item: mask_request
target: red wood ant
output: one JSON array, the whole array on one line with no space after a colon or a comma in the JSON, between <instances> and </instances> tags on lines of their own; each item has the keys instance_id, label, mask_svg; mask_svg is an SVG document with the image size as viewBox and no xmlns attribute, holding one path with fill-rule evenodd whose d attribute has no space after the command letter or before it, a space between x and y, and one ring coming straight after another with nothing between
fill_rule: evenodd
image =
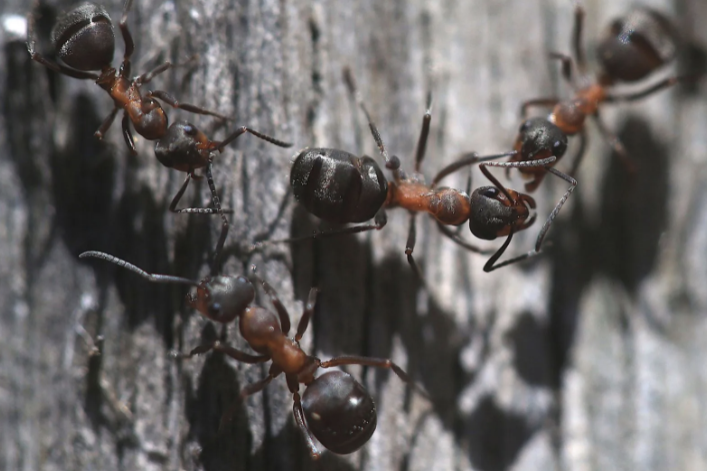
<instances>
[{"instance_id":1,"label":"red wood ant","mask_svg":"<svg viewBox=\"0 0 707 471\"><path fill-rule=\"evenodd\" d=\"M251 364L272 361L267 377L242 389L238 402L262 390L277 376L284 374L294 401L293 412L296 424L303 432L311 455L315 460L321 453L312 440L312 435L327 449L338 454L347 454L356 451L370 439L377 425L376 407L370 395L361 384L349 374L341 371L331 371L315 377L316 370L345 365L360 365L391 369L396 375L424 396L429 396L416 386L404 370L388 359L353 356L341 356L325 361L304 352L299 345L313 314L318 290L312 287L294 337L288 337L291 326L290 316L273 287L256 275L252 266L252 277L261 284L277 313L251 303L255 300L255 289L249 280L242 276L209 276L199 282L182 277L149 273L121 259L102 252L89 251L79 254L79 258L99 258L131 271L151 282L160 283L178 283L197 287L196 295L187 295L187 304L213 321L225 324L238 318L240 334L257 354L248 353L218 342L195 347L185 358L215 350L238 361ZM300 382L305 386L303 395L298 394ZM230 417L229 410L224 417Z\"/></svg>"},{"instance_id":2,"label":"red wood ant","mask_svg":"<svg viewBox=\"0 0 707 471\"><path fill-rule=\"evenodd\" d=\"M381 137L358 93L349 69L344 70L345 80L350 92L355 95L359 106L367 117L370 130L385 161L385 166L393 173L393 181L387 181L375 160L367 156L359 157L342 150L326 148L306 148L298 154L292 166L290 179L295 197L309 212L326 221L342 223L364 222L374 217L374 223L353 226L337 230L316 233L308 237L287 240L294 241L316 237L355 233L384 228L387 221L385 209L399 207L411 212L406 250L407 260L419 276L420 271L412 255L416 238L416 213L425 211L434 218L443 234L470 251L483 253L480 249L464 241L445 226L452 225L458 226L468 221L472 233L478 238L490 240L507 235L505 243L491 256L483 268L487 272L538 254L544 237L557 211L551 215L539 235L535 250L495 265L508 246L514 233L529 227L535 221L535 216L530 217L530 210L536 207L532 197L505 188L485 167L492 166L520 168L548 167L557 159L553 155L545 159L525 162L487 162L494 159L516 154L514 152L482 157L473 152L464 155L457 161L440 171L429 186L425 184L424 178L419 172L425 153L431 118L430 102L424 116L415 154L415 173L409 178L400 169L399 157L388 155ZM478 188L469 197L471 181L466 193L449 187L435 187L442 178L463 167L477 163L494 186Z\"/></svg>"},{"instance_id":3,"label":"red wood ant","mask_svg":"<svg viewBox=\"0 0 707 471\"><path fill-rule=\"evenodd\" d=\"M584 154L587 139L584 124L588 116L593 117L600 131L632 174L636 170L620 140L601 122L599 111L601 104L638 100L686 79L685 77L668 77L640 91L626 94L614 93L609 89L621 82L636 82L648 76L675 56L676 49L673 31L667 19L656 11L643 7L634 8L625 17L613 21L597 49L601 69L593 81L588 79L586 72L587 67L582 42L584 10L577 5L574 16L573 41L574 61L582 77L576 78L573 74L573 58L559 53L551 53L551 57L562 61L562 75L574 90L574 96L564 100L554 97L529 100L522 104L521 112L524 117L529 108L537 106L553 107L549 119L550 123L543 126L548 129L554 126L567 136L579 134L581 141L570 174L575 175ZM545 168L522 169L528 177L535 178L526 187L530 192L538 186L545 174ZM516 149L529 142L522 126L516 144ZM534 156L520 151L510 160L515 161L530 159ZM534 143L534 148L542 147L542 143ZM537 129L539 123L535 122L531 125ZM546 132L556 133L554 128Z\"/></svg>"},{"instance_id":4,"label":"red wood ant","mask_svg":"<svg viewBox=\"0 0 707 471\"><path fill-rule=\"evenodd\" d=\"M212 274L217 271L218 257L223 248L229 227L228 221L224 214L229 211L221 208L220 201L213 180L212 171L213 155L215 151L223 152L224 148L244 133L249 133L269 143L286 148L292 145L244 126L239 127L222 141L212 141L194 125L184 120L180 120L169 126L165 134L155 143L155 154L159 162L164 166L188 173L181 187L170 203L169 210L176 213L219 214L222 219L222 228L215 251L215 255L212 267ZM212 196L213 208L177 208L176 206L186 190L191 179L202 178L195 174L195 170L205 167L205 173L210 191Z\"/></svg>"},{"instance_id":5,"label":"red wood ant","mask_svg":"<svg viewBox=\"0 0 707 471\"><path fill-rule=\"evenodd\" d=\"M189 104L181 103L167 92L156 90L141 96L140 87L173 66L170 62L166 62L139 76L131 78L131 59L134 49L134 42L127 25L127 16L133 0L126 0L119 26L125 45L124 57L119 69L112 67L115 45L114 29L109 15L103 7L92 3L85 3L59 17L52 33L52 40L56 54L64 63L51 61L35 50L34 15L29 14L27 47L32 59L52 70L73 78L93 80L110 95L114 102L114 108L95 133L99 140L112 124L119 110L123 110L122 128L124 140L133 155L136 151L129 125L131 121L137 133L149 140L161 139L168 132L168 118L156 98L174 107L198 114L214 116L224 120L229 119L217 113ZM100 70L100 75L91 71Z\"/></svg>"}]
</instances>

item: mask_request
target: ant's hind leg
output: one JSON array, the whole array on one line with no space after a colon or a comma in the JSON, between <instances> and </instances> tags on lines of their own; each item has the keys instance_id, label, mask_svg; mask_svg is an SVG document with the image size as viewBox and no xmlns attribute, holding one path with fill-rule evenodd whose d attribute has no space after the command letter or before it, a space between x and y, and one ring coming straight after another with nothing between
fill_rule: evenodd
<instances>
[{"instance_id":1,"label":"ant's hind leg","mask_svg":"<svg viewBox=\"0 0 707 471\"><path fill-rule=\"evenodd\" d=\"M125 112L122 121L122 132L125 142L128 147L131 154L133 155L137 155L137 153L131 131L130 130L130 122L128 114Z\"/></svg>"},{"instance_id":2,"label":"ant's hind leg","mask_svg":"<svg viewBox=\"0 0 707 471\"><path fill-rule=\"evenodd\" d=\"M119 23L119 27L125 44L125 49L123 63L121 66L121 75L125 78L129 78L130 72L129 62L134 50L134 41L127 25L127 19L129 11L132 6L132 0L126 0L124 6L123 14Z\"/></svg>"},{"instance_id":3,"label":"ant's hind leg","mask_svg":"<svg viewBox=\"0 0 707 471\"><path fill-rule=\"evenodd\" d=\"M27 28L27 38L26 45L32 60L33 60L56 72L78 79L86 79L97 80L100 76L94 73L81 71L70 68L59 63L48 59L38 52L36 50L36 38L34 30L35 26L35 17L33 12L28 15Z\"/></svg>"},{"instance_id":4,"label":"ant's hind leg","mask_svg":"<svg viewBox=\"0 0 707 471\"><path fill-rule=\"evenodd\" d=\"M100 140L108 129L109 129L113 122L120 108L114 107L110 114L106 117L98 129L95 132L93 136Z\"/></svg>"},{"instance_id":5,"label":"ant's hind leg","mask_svg":"<svg viewBox=\"0 0 707 471\"><path fill-rule=\"evenodd\" d=\"M572 59L568 56L564 54L556 52L552 52L549 54L551 59L559 60L561 62L562 68L561 67L563 77L570 85L574 86Z\"/></svg>"},{"instance_id":6,"label":"ant's hind leg","mask_svg":"<svg viewBox=\"0 0 707 471\"><path fill-rule=\"evenodd\" d=\"M375 367L380 368L391 369L401 380L415 389L419 394L428 399L430 398L427 392L413 382L410 376L399 366L389 359L358 356L340 356L321 363L321 368L328 368L336 366L349 365L358 365Z\"/></svg>"},{"instance_id":7,"label":"ant's hind leg","mask_svg":"<svg viewBox=\"0 0 707 471\"><path fill-rule=\"evenodd\" d=\"M574 14L573 37L573 50L579 71L582 75L586 73L587 65L582 41L584 17L585 13L583 8L577 3Z\"/></svg>"},{"instance_id":8,"label":"ant's hind leg","mask_svg":"<svg viewBox=\"0 0 707 471\"><path fill-rule=\"evenodd\" d=\"M374 217L374 224L365 224L346 227L338 229L326 230L318 230L309 236L305 236L283 239L267 240L256 242L250 247L251 252L257 250L269 245L280 243L295 243L320 238L325 238L371 231L382 229L387 223L387 215L382 208Z\"/></svg>"},{"instance_id":9,"label":"ant's hind leg","mask_svg":"<svg viewBox=\"0 0 707 471\"><path fill-rule=\"evenodd\" d=\"M569 175L574 177L577 173L581 162L586 152L587 143L588 139L588 135L585 128L583 127L580 132L578 136L579 140L579 146L576 152Z\"/></svg>"},{"instance_id":10,"label":"ant's hind leg","mask_svg":"<svg viewBox=\"0 0 707 471\"><path fill-rule=\"evenodd\" d=\"M416 244L416 213L410 213L409 229L408 234L405 253L409 264L419 280L421 280L424 284L424 278L421 270L419 266L412 255Z\"/></svg>"},{"instance_id":11,"label":"ant's hind leg","mask_svg":"<svg viewBox=\"0 0 707 471\"><path fill-rule=\"evenodd\" d=\"M528 108L540 107L551 108L555 106L560 100L555 97L549 97L545 98L540 98L524 101L521 105L520 113L522 118L526 118L528 113Z\"/></svg>"},{"instance_id":12,"label":"ant's hind leg","mask_svg":"<svg viewBox=\"0 0 707 471\"><path fill-rule=\"evenodd\" d=\"M149 97L154 97L160 99L174 108L178 108L192 113L204 115L213 116L222 120L229 120L229 118L225 116L209 110L186 103L181 103L174 97L166 91L154 90L156 91L150 91L144 96Z\"/></svg>"},{"instance_id":13,"label":"ant's hind leg","mask_svg":"<svg viewBox=\"0 0 707 471\"><path fill-rule=\"evenodd\" d=\"M428 92L427 101L427 109L423 118L422 125L416 148L415 157L415 172L419 173L421 165L425 155L431 120L431 113L432 99L431 92Z\"/></svg>"},{"instance_id":14,"label":"ant's hind leg","mask_svg":"<svg viewBox=\"0 0 707 471\"><path fill-rule=\"evenodd\" d=\"M637 171L636 165L621 141L603 122L598 112L593 117L601 134L614 151L629 175L634 175Z\"/></svg>"},{"instance_id":15,"label":"ant's hind leg","mask_svg":"<svg viewBox=\"0 0 707 471\"><path fill-rule=\"evenodd\" d=\"M301 402L301 398L298 391L293 391L293 413L297 425L301 430L303 434L312 459L316 460L321 456L321 452L319 452L315 445L310 432L306 425L304 414Z\"/></svg>"}]
</instances>

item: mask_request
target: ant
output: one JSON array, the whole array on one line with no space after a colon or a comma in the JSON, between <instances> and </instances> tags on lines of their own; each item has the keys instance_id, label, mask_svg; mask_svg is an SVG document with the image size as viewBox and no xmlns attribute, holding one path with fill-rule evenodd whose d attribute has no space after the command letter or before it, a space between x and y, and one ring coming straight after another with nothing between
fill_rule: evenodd
<instances>
[{"instance_id":1,"label":"ant","mask_svg":"<svg viewBox=\"0 0 707 471\"><path fill-rule=\"evenodd\" d=\"M276 377L284 373L288 387L293 396L293 412L296 424L302 431L313 460L322 455L314 443L312 435L327 449L338 454L347 454L356 451L370 439L377 425L376 405L366 389L349 374L341 371L329 371L315 378L316 370L345 365L359 365L390 369L401 379L427 398L427 394L416 386L404 370L388 359L353 356L341 356L325 361L304 352L298 343L307 329L316 304L317 288L311 288L294 337L288 337L291 326L289 313L279 299L275 289L255 273L255 266L251 267L253 278L262 285L277 313L251 303L255 300L255 287L245 276L209 276L199 282L176 276L149 273L123 260L103 252L90 251L80 254L78 258L99 258L136 273L150 282L184 284L196 287L196 295L187 295L187 304L215 322L226 324L238 318L240 334L257 354L248 353L218 342L193 348L184 358L216 350L240 362L254 364L272 361L267 377L242 389L237 403L262 390ZM299 383L305 386L303 394L299 394ZM229 410L223 418L231 416Z\"/></svg>"},{"instance_id":2,"label":"ant","mask_svg":"<svg viewBox=\"0 0 707 471\"><path fill-rule=\"evenodd\" d=\"M410 221L405 253L412 268L420 276L420 271L413 257L416 238L416 213L425 211L434 218L443 234L471 252L486 253L466 242L445 226L459 226L468 221L472 234L481 239L490 240L507 235L506 241L490 258L484 266L484 271L488 272L539 254L542 241L555 215L572 190L570 189L543 227L536 243L536 249L518 257L496 264L508 246L514 233L527 228L535 221L535 214L530 218L530 210L536 207L534 198L505 188L488 170L489 166L512 168L548 168L557 160L553 155L541 160L515 162L488 162L494 159L514 155L517 151L483 157L474 152L468 153L438 173L431 185L426 185L419 171L425 154L431 119L431 99L428 95L428 108L424 116L415 154L414 176L408 177L400 169L399 157L388 155L381 137L358 93L350 69L344 68L344 78L349 90L366 116L371 132L388 169L392 172L393 180L387 181L375 160L367 156L359 157L342 150L326 148L306 148L297 155L291 169L291 184L295 197L309 212L326 221L341 223L356 223L374 219L374 223L352 226L338 230L316 233L308 237L285 240L290 242L316 237L356 233L383 228L387 222L386 209L400 207L410 211ZM463 167L478 163L483 174L495 185L478 188L470 195L471 179L466 192L446 187L437 188L437 183L446 176Z\"/></svg>"},{"instance_id":3,"label":"ant","mask_svg":"<svg viewBox=\"0 0 707 471\"><path fill-rule=\"evenodd\" d=\"M188 173L181 187L170 203L169 210L174 213L205 214L219 214L222 219L222 229L216 246L212 269L212 275L217 271L218 257L223 248L229 227L228 221L224 213L233 211L222 209L220 203L213 180L212 171L213 155L215 151L223 152L224 148L244 133L249 133L269 143L286 148L292 145L244 126L239 127L222 141L212 141L194 125L184 120L179 120L169 126L165 134L155 144L155 154L159 162L166 167ZM205 174L212 197L214 208L176 208L178 203L186 190L191 179L201 179L194 171L201 168L205 168Z\"/></svg>"},{"instance_id":4,"label":"ant","mask_svg":"<svg viewBox=\"0 0 707 471\"><path fill-rule=\"evenodd\" d=\"M561 61L563 78L574 88L574 96L564 100L554 97L529 100L522 104L521 114L525 117L530 107L553 107L548 119L545 123L536 120L522 125L516 144L517 153L510 161L528 160L554 151L548 146L553 140L531 143L532 139L543 139L547 134L556 135L560 132L567 136L580 134L580 144L570 174L575 175L585 151L587 138L584 125L587 117L592 117L604 137L611 145L630 173L635 173L635 167L619 139L601 122L599 109L602 103L612 103L638 100L676 84L688 77L672 77L666 78L640 91L625 94L613 93L610 89L620 82L632 83L643 79L672 59L675 55L674 32L667 18L655 11L644 7L632 9L626 17L614 20L597 49L601 69L594 80L589 79L586 72L587 68L582 41L584 10L577 4L574 15L573 38L574 62L572 57L554 51L550 56ZM526 185L527 191L533 191L541 182L546 172L541 168L520 169L527 177L535 179ZM532 146L537 153L519 151L522 146ZM573 73L573 62L582 76L577 79ZM562 156L554 153L558 160ZM563 154L566 146L560 150Z\"/></svg>"},{"instance_id":5,"label":"ant","mask_svg":"<svg viewBox=\"0 0 707 471\"><path fill-rule=\"evenodd\" d=\"M109 15L102 6L91 3L85 3L59 17L52 33L52 41L56 54L63 63L52 61L36 51L34 28L35 18L31 12L28 19L27 47L32 59L54 71L74 78L93 80L110 95L114 102L114 108L94 134L99 140L111 126L119 110L123 109L122 129L124 139L131 153L137 154L129 125L131 121L136 132L148 140L160 140L168 131L168 117L156 99L160 99L174 108L179 108L197 114L213 116L223 120L229 119L217 113L189 104L181 103L168 93L160 90L150 91L143 96L140 92L141 86L150 82L153 78L174 66L171 62L166 62L139 76L131 78L131 57L134 51L134 42L127 25L127 17L133 0L126 0L119 26L125 45L124 57L119 69L112 68L115 46L114 28ZM100 74L91 72L98 70Z\"/></svg>"}]
</instances>

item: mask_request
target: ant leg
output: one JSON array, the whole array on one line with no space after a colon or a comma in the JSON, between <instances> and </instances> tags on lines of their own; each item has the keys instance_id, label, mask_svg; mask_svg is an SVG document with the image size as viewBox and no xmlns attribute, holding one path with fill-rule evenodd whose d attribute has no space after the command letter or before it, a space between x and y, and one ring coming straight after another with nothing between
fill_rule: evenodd
<instances>
[{"instance_id":1,"label":"ant leg","mask_svg":"<svg viewBox=\"0 0 707 471\"><path fill-rule=\"evenodd\" d=\"M134 79L134 83L139 86L149 83L154 77L160 74L173 67L173 63L166 61L147 72L139 76Z\"/></svg>"},{"instance_id":2,"label":"ant leg","mask_svg":"<svg viewBox=\"0 0 707 471\"><path fill-rule=\"evenodd\" d=\"M259 282L260 282L270 299L278 314L280 321L282 332L286 335L288 334L291 327L291 323L289 314L287 310L280 300L274 288L268 283L257 275L255 266L253 264L252 269L252 276Z\"/></svg>"},{"instance_id":3,"label":"ant leg","mask_svg":"<svg viewBox=\"0 0 707 471\"><path fill-rule=\"evenodd\" d=\"M155 67L151 70L135 78L132 82L139 86L149 83L155 76L156 76L162 73L171 68L184 66L196 61L199 57L197 53L190 58L184 62L180 63L174 64L169 61L167 61Z\"/></svg>"},{"instance_id":4,"label":"ant leg","mask_svg":"<svg viewBox=\"0 0 707 471\"><path fill-rule=\"evenodd\" d=\"M56 72L78 79L87 79L96 80L100 77L95 74L87 72L77 71L58 63L49 60L40 54L34 51L34 41L27 40L27 44L28 50L31 56L31 59Z\"/></svg>"},{"instance_id":5,"label":"ant leg","mask_svg":"<svg viewBox=\"0 0 707 471\"><path fill-rule=\"evenodd\" d=\"M471 252L478 253L484 255L488 255L494 252L493 251L482 249L468 243L460 237L458 231L451 231L447 226L443 225L438 222L438 227L441 232L444 235L460 246L467 250ZM461 224L459 227L463 227Z\"/></svg>"},{"instance_id":6,"label":"ant leg","mask_svg":"<svg viewBox=\"0 0 707 471\"><path fill-rule=\"evenodd\" d=\"M578 136L579 140L579 146L575 155L571 169L568 175L574 176L576 175L580 164L586 152L586 148L588 139L588 135L584 126L580 131Z\"/></svg>"},{"instance_id":7,"label":"ant leg","mask_svg":"<svg viewBox=\"0 0 707 471\"><path fill-rule=\"evenodd\" d=\"M561 63L562 69L562 76L570 85L574 86L573 74L572 67L572 61L571 57L561 53L555 52L550 52L549 55L551 59L559 60Z\"/></svg>"},{"instance_id":8,"label":"ant leg","mask_svg":"<svg viewBox=\"0 0 707 471\"><path fill-rule=\"evenodd\" d=\"M465 189L466 195L471 195L472 191L472 182L473 172L471 167L469 167L469 169L466 190ZM463 229L463 224L460 224L454 232L458 238L461 233ZM438 226L443 226L439 223L438 221Z\"/></svg>"},{"instance_id":9,"label":"ant leg","mask_svg":"<svg viewBox=\"0 0 707 471\"><path fill-rule=\"evenodd\" d=\"M27 38L26 45L32 60L37 62L54 71L77 79L86 79L97 80L100 76L94 73L76 70L59 63L50 60L45 57L36 51L36 42L34 30L35 24L35 19L34 14L30 14L28 18L27 33Z\"/></svg>"},{"instance_id":10,"label":"ant leg","mask_svg":"<svg viewBox=\"0 0 707 471\"><path fill-rule=\"evenodd\" d=\"M573 35L573 50L579 71L582 75L586 73L586 60L582 40L584 17L585 13L581 5L577 4L575 8L574 16Z\"/></svg>"},{"instance_id":11,"label":"ant leg","mask_svg":"<svg viewBox=\"0 0 707 471\"><path fill-rule=\"evenodd\" d=\"M125 78L129 78L130 72L130 58L134 51L134 42L127 25L127 17L132 5L132 0L125 0L123 12L119 25L120 30L125 44L125 49L123 62L121 65L121 76Z\"/></svg>"},{"instance_id":12,"label":"ant leg","mask_svg":"<svg viewBox=\"0 0 707 471\"><path fill-rule=\"evenodd\" d=\"M150 91L144 96L149 97L154 97L162 100L174 108L178 108L197 114L213 116L223 120L229 120L229 118L223 115L189 104L180 102L166 91L161 91L158 90L154 91Z\"/></svg>"},{"instance_id":13,"label":"ant leg","mask_svg":"<svg viewBox=\"0 0 707 471\"><path fill-rule=\"evenodd\" d=\"M295 243L313 239L331 237L349 234L353 234L375 230L381 230L387 223L387 216L384 210L382 209L375 215L374 224L367 224L347 227L343 228L324 231L315 231L312 235L293 238L274 240L268 240L254 243L251 247L252 252L266 245L277 243Z\"/></svg>"},{"instance_id":14,"label":"ant leg","mask_svg":"<svg viewBox=\"0 0 707 471\"><path fill-rule=\"evenodd\" d=\"M528 258L528 254L522 255L513 259L508 260L497 265L494 265L495 263L501 256L505 251L509 245L512 239L513 233L512 229L506 240L502 245L489 259L483 268L484 272L490 272L496 269L521 260Z\"/></svg>"},{"instance_id":15,"label":"ant leg","mask_svg":"<svg viewBox=\"0 0 707 471\"><path fill-rule=\"evenodd\" d=\"M242 126L222 141L214 144L216 149L222 152L225 147L241 135L247 132L265 141L284 148L292 147L292 144L274 138L254 130L245 126ZM183 108L186 105L182 105Z\"/></svg>"},{"instance_id":16,"label":"ant leg","mask_svg":"<svg viewBox=\"0 0 707 471\"><path fill-rule=\"evenodd\" d=\"M430 186L433 188L438 184L440 180L466 166L470 166L477 163L484 162L510 156L515 156L518 152L514 150L510 152L486 156L480 156L475 152L471 152L463 154L459 157L459 159L440 170L434 178Z\"/></svg>"},{"instance_id":17,"label":"ant leg","mask_svg":"<svg viewBox=\"0 0 707 471\"><path fill-rule=\"evenodd\" d=\"M318 460L322 453L316 448L310 432L306 425L300 396L298 390L293 393L293 414L298 427L302 430L308 449L313 460Z\"/></svg>"},{"instance_id":18,"label":"ant leg","mask_svg":"<svg viewBox=\"0 0 707 471\"><path fill-rule=\"evenodd\" d=\"M275 375L272 371L268 375L268 376L257 382L248 385L242 389L237 399L233 402L222 416L219 427L219 432L225 429L227 423L231 421L234 414L245 398L263 390L279 373L278 371Z\"/></svg>"},{"instance_id":19,"label":"ant leg","mask_svg":"<svg viewBox=\"0 0 707 471\"><path fill-rule=\"evenodd\" d=\"M219 211L215 208L177 208L176 206L185 192L191 179L200 179L201 177L189 172L182 186L172 200L169 207L169 211L175 213L200 214L217 214ZM221 213L228 214L232 214L234 210L221 208Z\"/></svg>"},{"instance_id":20,"label":"ant leg","mask_svg":"<svg viewBox=\"0 0 707 471\"><path fill-rule=\"evenodd\" d=\"M550 108L555 106L560 100L555 97L548 97L546 98L540 98L524 101L521 105L520 113L522 118L526 118L527 116L528 109L534 107L543 107Z\"/></svg>"},{"instance_id":21,"label":"ant leg","mask_svg":"<svg viewBox=\"0 0 707 471\"><path fill-rule=\"evenodd\" d=\"M210 156L208 164L206 168L207 183L211 192L213 205L217 213L221 216L222 222L222 227L221 231L214 254L214 257L211 269L212 276L215 276L218 272L219 262L228 232L229 228L229 223L220 205L220 200L215 187L212 174L212 156Z\"/></svg>"},{"instance_id":22,"label":"ant leg","mask_svg":"<svg viewBox=\"0 0 707 471\"><path fill-rule=\"evenodd\" d=\"M98 129L95 131L94 135L98 140L102 139L105 132L109 129L113 122L120 108L114 107L110 114L106 117Z\"/></svg>"},{"instance_id":23,"label":"ant leg","mask_svg":"<svg viewBox=\"0 0 707 471\"><path fill-rule=\"evenodd\" d=\"M272 358L268 355L253 355L234 348L227 345L224 345L217 341L211 344L201 345L194 348L187 354L178 355L180 358L189 359L193 356L206 353L212 350L221 352L238 361L250 364L262 363L270 360Z\"/></svg>"},{"instance_id":24,"label":"ant leg","mask_svg":"<svg viewBox=\"0 0 707 471\"><path fill-rule=\"evenodd\" d=\"M412 256L416 242L416 213L410 213L410 218L408 236L406 244L406 248L405 253L407 257L407 260L412 269L415 273L419 280L422 280L424 284L424 279L421 270L419 266Z\"/></svg>"},{"instance_id":25,"label":"ant leg","mask_svg":"<svg viewBox=\"0 0 707 471\"><path fill-rule=\"evenodd\" d=\"M635 174L637 170L635 164L629 155L623 144L620 140L603 122L598 112L592 115L596 124L607 143L611 146L627 172L631 175Z\"/></svg>"},{"instance_id":26,"label":"ant leg","mask_svg":"<svg viewBox=\"0 0 707 471\"><path fill-rule=\"evenodd\" d=\"M192 286L196 286L200 285L197 281L191 280L181 277L169 275L157 274L151 274L128 262L112 255L98 251L87 251L80 254L78 258L98 258L109 262L133 272L147 280L147 281L159 283L175 283L186 284Z\"/></svg>"},{"instance_id":27,"label":"ant leg","mask_svg":"<svg viewBox=\"0 0 707 471\"><path fill-rule=\"evenodd\" d=\"M370 130L378 147L380 152L384 158L386 168L390 170L393 174L395 181L399 182L401 178L399 169L400 167L400 159L396 156L389 156L386 150L380 134L367 109L364 104L360 94L357 89L356 83L349 67L344 67L343 74L345 83L350 93L355 97L356 101L366 117L369 125Z\"/></svg>"},{"instance_id":28,"label":"ant leg","mask_svg":"<svg viewBox=\"0 0 707 471\"><path fill-rule=\"evenodd\" d=\"M129 127L130 123L129 117L127 113L124 113L122 121L122 131L125 142L128 147L131 154L133 155L137 155L137 153L131 132Z\"/></svg>"},{"instance_id":29,"label":"ant leg","mask_svg":"<svg viewBox=\"0 0 707 471\"><path fill-rule=\"evenodd\" d=\"M427 109L423 117L422 125L416 148L415 157L415 172L419 173L421 164L425 155L431 120L431 115L432 97L431 92L428 92L427 101Z\"/></svg>"},{"instance_id":30,"label":"ant leg","mask_svg":"<svg viewBox=\"0 0 707 471\"><path fill-rule=\"evenodd\" d=\"M344 365L359 365L390 369L404 382L410 385L420 393L420 394L429 399L429 395L420 387L415 384L407 373L399 366L389 359L365 357L361 356L340 356L321 363L321 368L326 368Z\"/></svg>"},{"instance_id":31,"label":"ant leg","mask_svg":"<svg viewBox=\"0 0 707 471\"><path fill-rule=\"evenodd\" d=\"M308 326L310 319L313 314L316 303L316 298L318 293L318 289L313 286L310 290L305 308L297 328L297 332L295 336L295 340L297 343L301 339L305 332Z\"/></svg>"},{"instance_id":32,"label":"ant leg","mask_svg":"<svg viewBox=\"0 0 707 471\"><path fill-rule=\"evenodd\" d=\"M663 89L677 84L682 81L688 81L695 80L695 77L669 77L641 91L627 94L608 94L605 101L612 103L624 101L634 101L639 100Z\"/></svg>"}]
</instances>

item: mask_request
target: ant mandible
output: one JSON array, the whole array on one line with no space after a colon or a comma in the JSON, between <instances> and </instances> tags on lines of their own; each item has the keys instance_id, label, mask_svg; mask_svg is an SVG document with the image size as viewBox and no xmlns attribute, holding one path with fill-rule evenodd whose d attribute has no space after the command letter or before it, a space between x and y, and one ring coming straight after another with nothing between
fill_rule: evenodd
<instances>
[{"instance_id":1,"label":"ant mandible","mask_svg":"<svg viewBox=\"0 0 707 471\"><path fill-rule=\"evenodd\" d=\"M587 117L593 118L603 136L611 145L630 173L636 172L634 165L620 141L601 121L599 109L602 103L610 103L639 100L687 78L674 76L662 80L640 91L623 94L610 92L610 88L621 82L636 82L648 76L674 57L676 50L673 38L674 33L667 19L656 11L643 7L633 8L625 18L614 20L597 49L601 69L593 81L588 78L586 72L587 68L582 41L584 10L578 4L575 9L573 32L573 58L559 53L550 53L551 57L561 61L563 78L574 88L574 96L564 100L554 97L529 100L522 104L521 113L525 117L530 107L553 107L548 120L527 122L522 125L516 143L516 149L520 151L510 161L528 160L555 150L548 147L552 140L531 142L535 139L543 139L548 135L555 135L559 132L567 136L580 134L580 144L569 175L575 175L585 151L587 138L584 126ZM534 179L525 186L528 191L533 191L541 182L546 172L542 168L520 169L529 178ZM520 152L521 146L529 146L542 152ZM576 78L573 73L573 61L582 77ZM555 153L557 160L562 156Z\"/></svg>"},{"instance_id":2,"label":"ant mandible","mask_svg":"<svg viewBox=\"0 0 707 471\"><path fill-rule=\"evenodd\" d=\"M331 371L315 377L316 370L345 365L359 365L390 369L401 379L427 398L427 394L416 386L405 371L389 359L354 356L341 356L325 361L304 352L298 343L307 329L314 310L318 289L311 288L294 337L288 337L291 326L290 316L273 287L256 275L252 266L252 277L262 285L277 313L251 303L255 300L255 289L249 280L242 276L209 276L199 282L176 276L148 273L136 266L104 252L89 251L79 254L79 258L99 258L136 273L150 282L184 284L196 287L196 295L187 295L187 304L215 322L226 324L238 318L240 334L257 354L248 353L218 342L195 347L185 358L215 350L243 363L254 364L272 361L267 377L242 389L237 403L262 390L277 376L284 374L294 402L293 411L296 424L302 430L312 457L317 460L321 453L312 440L312 435L327 449L338 454L348 454L357 450L367 442L375 430L377 423L376 405L367 390L349 374L341 371ZM300 383L306 386L301 397L299 393ZM230 410L223 417L230 417Z\"/></svg>"},{"instance_id":3,"label":"ant mandible","mask_svg":"<svg viewBox=\"0 0 707 471\"><path fill-rule=\"evenodd\" d=\"M461 239L445 226L458 226L468 221L472 233L478 238L491 240L507 235L506 241L490 258L484 266L486 272L538 255L544 236L559 208L554 211L539 235L535 250L498 264L496 262L507 248L514 233L527 228L534 222L535 216L530 217L530 210L536 207L532 197L505 188L485 167L494 166L518 168L547 167L557 159L553 155L545 159L526 162L488 162L492 160L510 155L516 152L481 157L474 152L468 153L438 173L430 186L426 185L419 171L425 154L431 119L430 100L424 116L415 154L415 173L409 178L400 169L399 157L388 155L381 137L358 93L350 69L344 68L344 78L350 92L356 96L357 103L367 117L369 127L387 168L393 173L393 181L387 181L376 161L367 156L359 157L342 150L326 148L306 148L297 155L291 169L291 184L295 197L309 212L326 221L341 223L356 223L374 219L374 223L353 226L328 232L319 232L307 237L287 240L294 241L315 237L354 233L382 229L387 223L386 208L402 207L411 213L405 253L412 268L420 276L420 271L413 257L416 238L416 214L423 211L431 215L436 221L442 233L466 249L478 253L484 252ZM463 167L477 163L494 186L478 188L469 197L471 181L466 192L444 187L436 188L437 183L444 177Z\"/></svg>"},{"instance_id":4,"label":"ant mandible","mask_svg":"<svg viewBox=\"0 0 707 471\"><path fill-rule=\"evenodd\" d=\"M181 103L167 92L158 90L150 91L143 96L139 88L174 65L167 61L146 73L131 79L131 59L134 49L134 42L127 25L127 16L133 0L126 0L119 26L125 45L124 57L119 69L112 67L115 45L114 29L109 15L102 6L91 3L85 3L59 17L52 33L52 41L56 54L64 63L52 61L36 51L34 28L35 19L31 12L28 18L28 28L27 47L32 59L54 71L74 78L93 80L110 95L114 102L114 108L94 134L99 140L111 126L119 110L123 109L122 130L124 139L131 153L136 154L135 146L129 126L130 121L137 133L149 140L161 139L168 132L168 117L155 97L174 107L198 114L214 116L224 120L229 119L217 113L189 104ZM100 70L100 75L91 71Z\"/></svg>"}]
</instances>

